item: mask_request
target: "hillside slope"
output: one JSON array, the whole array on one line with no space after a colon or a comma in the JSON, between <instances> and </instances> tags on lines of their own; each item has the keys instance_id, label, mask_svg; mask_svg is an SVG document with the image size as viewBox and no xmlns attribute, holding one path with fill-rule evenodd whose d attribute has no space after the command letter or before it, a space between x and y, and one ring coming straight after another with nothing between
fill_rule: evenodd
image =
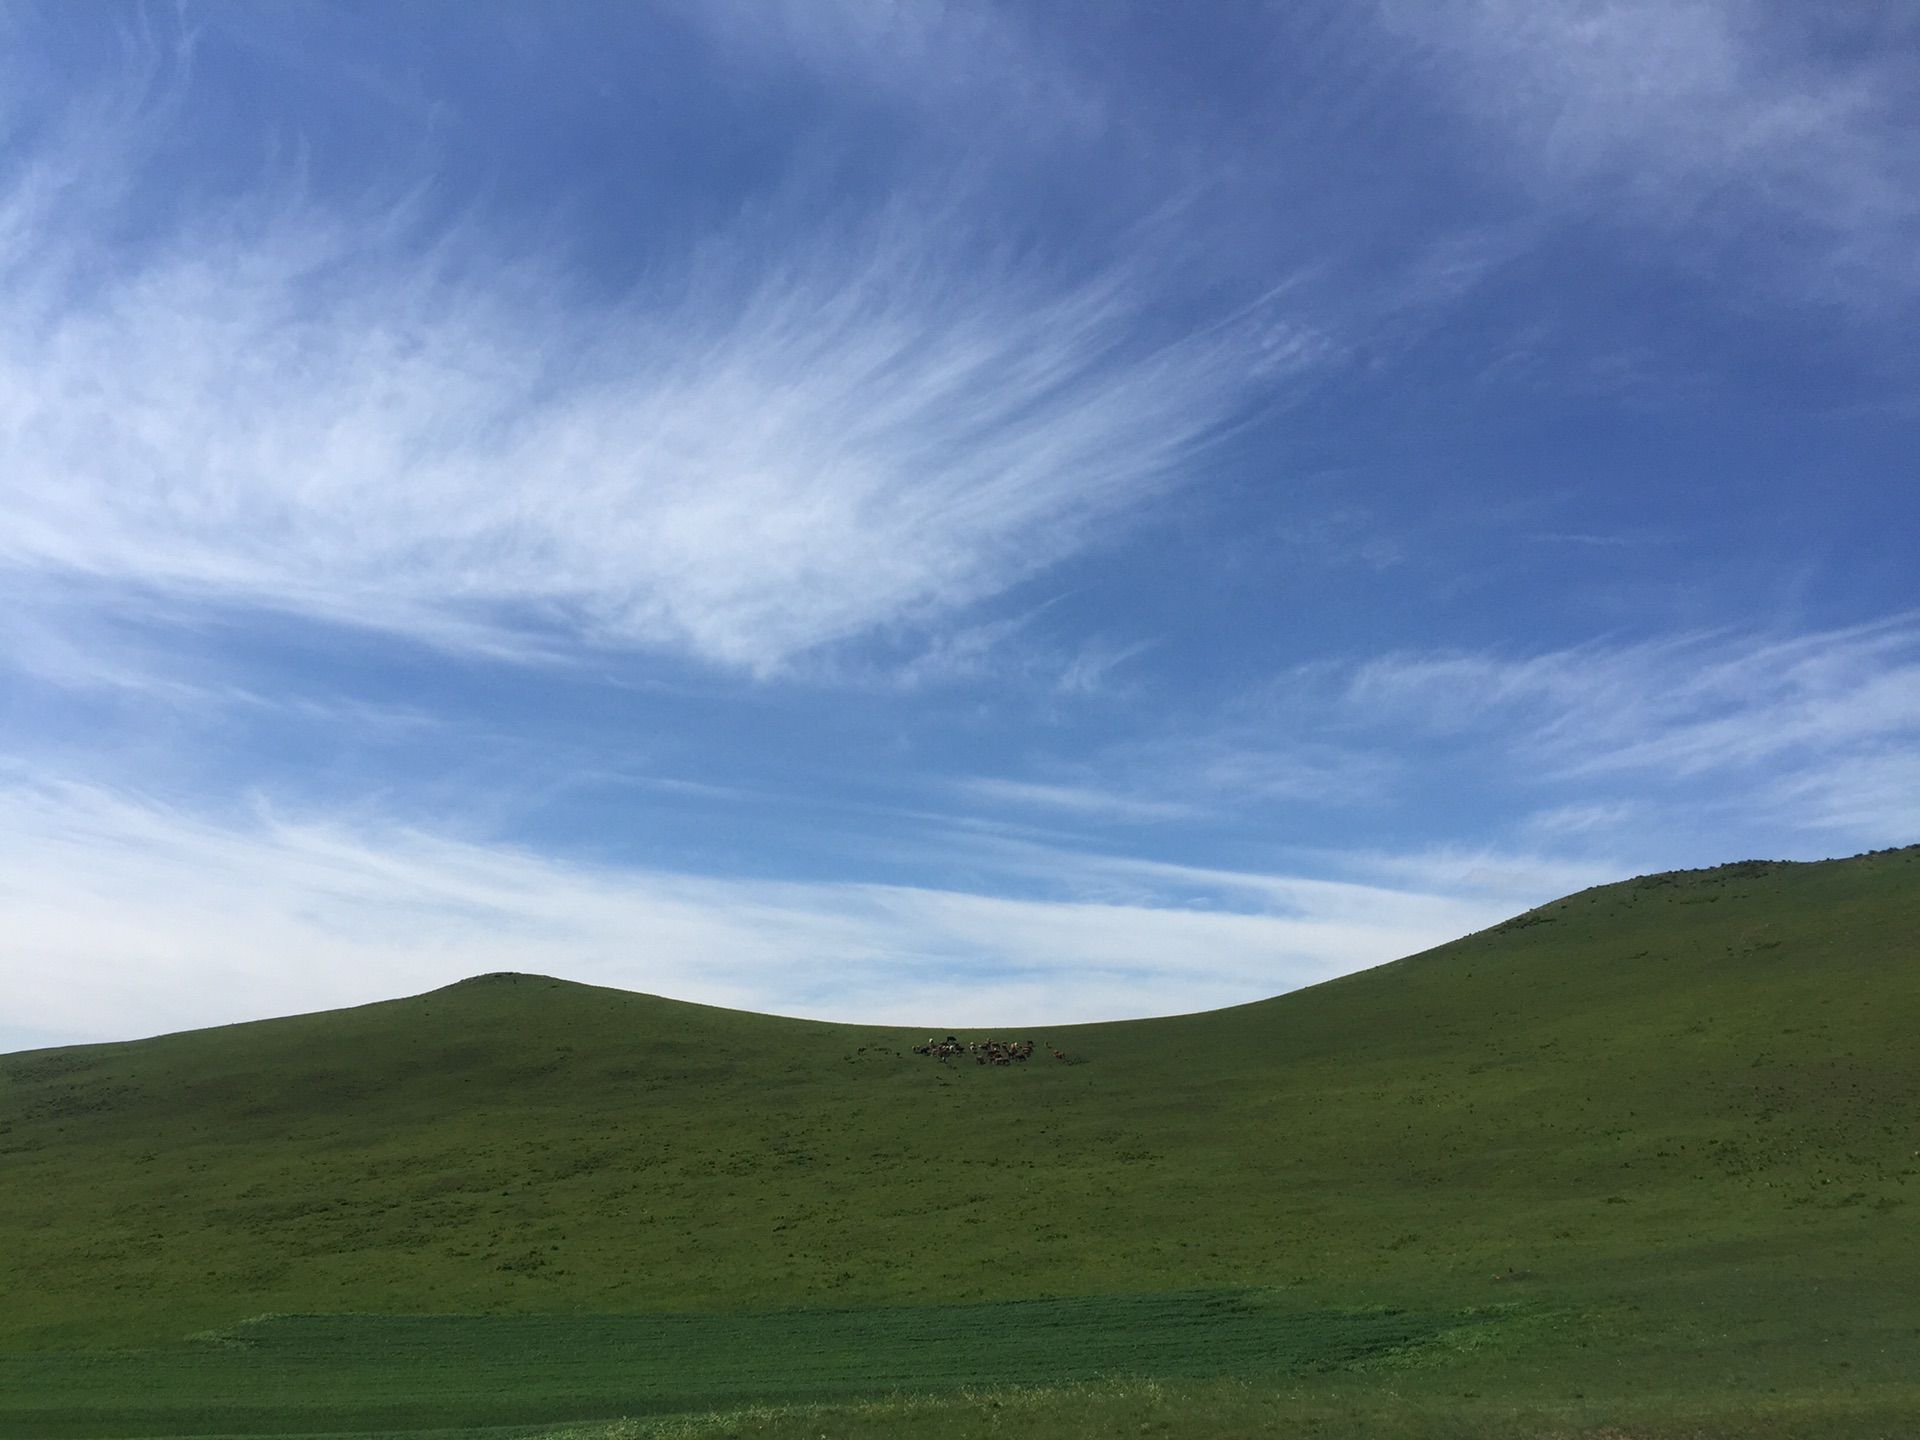
<instances>
[{"instance_id":1,"label":"hillside slope","mask_svg":"<svg viewBox=\"0 0 1920 1440\"><path fill-rule=\"evenodd\" d=\"M1920 1289L1920 847L1822 864L1749 864L1646 878L1578 894L1426 954L1271 1001L1189 1017L1033 1031L1072 1058L997 1069L916 1056L917 1033L776 1019L526 976L486 977L408 1000L132 1042L0 1057L0 1349L152 1342L267 1312L691 1311L1085 1295L1247 1285L1284 1287L1309 1306L1529 1301L1582 1314L1596 1336L1633 1314L1644 1363L1710 1335L1732 1364L1780 1370L1781 1317L1795 1326L1792 1365L1825 1364L1811 1337L1843 1339L1849 1366L1911 1365Z\"/></svg>"}]
</instances>

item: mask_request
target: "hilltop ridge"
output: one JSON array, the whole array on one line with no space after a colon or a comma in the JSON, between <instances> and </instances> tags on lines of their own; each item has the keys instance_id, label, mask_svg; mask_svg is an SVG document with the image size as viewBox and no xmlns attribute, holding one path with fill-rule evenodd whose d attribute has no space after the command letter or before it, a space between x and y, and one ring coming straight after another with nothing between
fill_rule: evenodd
<instances>
[{"instance_id":1,"label":"hilltop ridge","mask_svg":"<svg viewBox=\"0 0 1920 1440\"><path fill-rule=\"evenodd\" d=\"M1920 846L1838 862L1734 866L1634 879L1563 898L1464 940L1310 989L1217 1012L1031 1031L1087 1063L999 1069L934 1064L909 1052L926 1032L752 1015L534 976L482 976L403 1000L136 1041L0 1057L0 1293L34 1297L0 1315L0 1343L37 1345L145 1341L216 1327L260 1312L649 1310L992 1299L1241 1284L1285 1285L1304 1302L1417 1301L1522 1270L1537 1293L1649 1303L1677 1276L1787 1257L1817 1237L1833 1276L1914 1272L1880 1237L1915 1214L1920 1075L1909 1028L1920 994ZM1765 1268L1740 1282L1756 1301Z\"/></svg>"}]
</instances>

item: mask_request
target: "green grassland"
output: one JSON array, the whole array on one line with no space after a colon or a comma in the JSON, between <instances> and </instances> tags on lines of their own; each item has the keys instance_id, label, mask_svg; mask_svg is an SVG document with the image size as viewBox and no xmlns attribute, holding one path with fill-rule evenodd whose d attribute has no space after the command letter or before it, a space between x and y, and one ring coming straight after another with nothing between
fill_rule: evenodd
<instances>
[{"instance_id":1,"label":"green grassland","mask_svg":"<svg viewBox=\"0 0 1920 1440\"><path fill-rule=\"evenodd\" d=\"M1909 1435L1920 1418L1920 847L1816 865L1751 863L1603 886L1402 962L1271 1001L1196 1016L1020 1032L1072 1059L990 1068L912 1055L918 1033L777 1019L523 976L488 977L408 1000L136 1042L0 1056L0 1436L375 1433L660 1416L685 1435L951 1432L1349 1434Z\"/></svg>"},{"instance_id":2,"label":"green grassland","mask_svg":"<svg viewBox=\"0 0 1920 1440\"><path fill-rule=\"evenodd\" d=\"M360 1433L461 1425L496 1426L625 1413L669 1413L754 1404L784 1407L900 1392L934 1394L1095 1381L1114 1374L1265 1380L1410 1359L1428 1348L1458 1345L1506 1319L1499 1312L1447 1315L1397 1311L1297 1311L1283 1293L1240 1291L1087 1297L950 1306L861 1307L711 1315L295 1316L256 1319L191 1341L130 1352L46 1352L0 1356L0 1392L34 1399L12 1405L11 1423L47 1438L133 1431L145 1435L271 1432L292 1412L303 1426Z\"/></svg>"}]
</instances>

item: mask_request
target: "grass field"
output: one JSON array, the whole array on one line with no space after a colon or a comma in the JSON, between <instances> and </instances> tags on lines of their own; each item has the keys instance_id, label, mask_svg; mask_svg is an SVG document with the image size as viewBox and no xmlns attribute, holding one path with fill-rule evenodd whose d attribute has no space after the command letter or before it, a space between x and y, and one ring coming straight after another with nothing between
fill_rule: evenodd
<instances>
[{"instance_id":1,"label":"grass field","mask_svg":"<svg viewBox=\"0 0 1920 1440\"><path fill-rule=\"evenodd\" d=\"M193 1341L119 1354L46 1352L0 1358L0 1392L9 1396L12 1424L48 1439L109 1434L275 1433L288 1427L360 1432L439 1426L525 1424L579 1416L674 1414L753 1404L782 1406L905 1391L923 1394L1094 1381L1113 1376L1272 1379L1378 1364L1410 1364L1426 1349L1470 1344L1511 1317L1496 1311L1475 1314L1297 1311L1283 1294L1243 1291L1016 1301L990 1304L664 1316L274 1317L248 1322Z\"/></svg>"},{"instance_id":2,"label":"grass field","mask_svg":"<svg viewBox=\"0 0 1920 1440\"><path fill-rule=\"evenodd\" d=\"M406 1001L137 1042L0 1057L0 1436L278 1434L552 1424L676 1412L685 1434L996 1433L1015 1416L1050 1433L1591 1434L1920 1434L1920 848L1814 865L1746 864L1604 886L1418 957L1273 1001L1195 1016L1029 1032L1074 1058L998 1069L913 1056L917 1033L770 1019L528 977L490 977Z\"/></svg>"}]
</instances>

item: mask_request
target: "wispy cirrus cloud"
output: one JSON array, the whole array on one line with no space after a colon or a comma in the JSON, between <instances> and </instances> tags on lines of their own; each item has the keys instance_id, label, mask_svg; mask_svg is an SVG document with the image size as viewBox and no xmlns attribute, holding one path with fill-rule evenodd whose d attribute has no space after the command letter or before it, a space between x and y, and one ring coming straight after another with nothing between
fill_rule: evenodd
<instances>
[{"instance_id":1,"label":"wispy cirrus cloud","mask_svg":"<svg viewBox=\"0 0 1920 1440\"><path fill-rule=\"evenodd\" d=\"M1189 908L1271 914L1326 924L1381 925L1390 931L1465 934L1573 889L1619 877L1618 865L1567 861L1510 851L1447 848L1403 853L1385 849L1325 850L1304 853L1297 869L1276 871L1237 869L1102 852L1078 851L1007 835L983 836L975 854L988 867L1009 875L1067 885L1083 898L1124 905L1176 903Z\"/></svg>"},{"instance_id":2,"label":"wispy cirrus cloud","mask_svg":"<svg viewBox=\"0 0 1920 1440\"><path fill-rule=\"evenodd\" d=\"M1141 276L1122 268L1075 276L981 239L954 206L904 197L867 212L740 223L688 255L662 255L651 279L611 300L573 290L557 269L420 220L407 206L347 215L285 187L243 203L209 202L97 263L98 235L131 232L124 125L106 125L20 165L0 197L0 389L12 420L0 437L0 567L339 619L459 645L530 649L558 643L657 649L764 674L817 647L952 614L1071 553L1183 478L1207 442L1274 370L1260 359L1255 315L1185 335L1141 328Z\"/></svg>"},{"instance_id":3,"label":"wispy cirrus cloud","mask_svg":"<svg viewBox=\"0 0 1920 1440\"><path fill-rule=\"evenodd\" d=\"M383 998L495 969L529 970L714 1003L847 1020L917 1024L1062 1022L1193 1009L1261 997L1407 954L1502 917L1507 907L1399 887L1232 873L1028 847L1004 858L1066 888L1100 886L1108 893L1021 898L900 885L767 882L577 864L513 847L393 825L280 815L265 807L220 818L94 785L15 774L0 782L0 900L10 920L0 984L8 1004L0 1045L125 1036Z\"/></svg>"},{"instance_id":4,"label":"wispy cirrus cloud","mask_svg":"<svg viewBox=\"0 0 1920 1440\"><path fill-rule=\"evenodd\" d=\"M1865 846L1909 842L1920 822L1912 776L1920 753L1920 617L1905 613L1864 625L1801 632L1685 632L1641 640L1602 641L1520 655L1487 650L1407 652L1299 667L1269 691L1262 725L1217 717L1212 732L1111 746L1080 763L1033 771L1017 780L969 781L967 795L986 813L1051 813L1058 822L1198 823L1253 843L1252 820L1316 809L1368 830L1403 827L1390 844L1290 852L1331 873L1455 894L1545 895L1684 858L1733 834L1795 854L1832 845L1835 835ZM1473 838L1404 827L1422 807L1485 806L1492 818Z\"/></svg>"},{"instance_id":5,"label":"wispy cirrus cloud","mask_svg":"<svg viewBox=\"0 0 1920 1440\"><path fill-rule=\"evenodd\" d=\"M1792 276L1826 294L1856 300L1896 293L1909 300L1920 286L1920 160L1911 141L1918 33L1910 9L1885 3L1808 12L1735 0L1461 0L1446 4L1389 4L1388 22L1432 48L1459 99L1491 124L1543 191L1595 214L1623 204L1640 220L1727 235L1749 230L1756 215L1785 252L1799 257Z\"/></svg>"},{"instance_id":6,"label":"wispy cirrus cloud","mask_svg":"<svg viewBox=\"0 0 1920 1440\"><path fill-rule=\"evenodd\" d=\"M1341 702L1351 714L1448 738L1464 747L1493 746L1527 772L1557 784L1606 785L1610 793L1557 811L1560 830L1602 829L1625 819L1629 805L1616 791L1631 784L1672 784L1747 774L1756 782L1718 800L1800 825L1898 841L1916 821L1902 786L1920 749L1920 617L1901 615L1868 625L1786 635L1694 634L1637 643L1598 643L1523 657L1478 653L1390 656L1358 666L1345 681Z\"/></svg>"},{"instance_id":7,"label":"wispy cirrus cloud","mask_svg":"<svg viewBox=\"0 0 1920 1440\"><path fill-rule=\"evenodd\" d=\"M1689 632L1635 641L1603 641L1521 655L1487 651L1401 652L1363 661L1322 663L1293 670L1270 693L1264 730L1249 728L1243 714L1205 734L1109 747L1090 759L1009 779L967 781L966 795L984 814L1051 815L1056 824L1197 825L1254 845L1272 816L1328 812L1364 833L1400 829L1391 843L1289 851L1322 872L1458 895L1545 896L1724 846L1726 834L1797 855L1843 843L1909 843L1920 820L1912 774L1920 752L1920 619L1908 613L1861 626L1783 633ZM1473 837L1427 830L1415 818L1424 807L1485 806L1490 817Z\"/></svg>"},{"instance_id":8,"label":"wispy cirrus cloud","mask_svg":"<svg viewBox=\"0 0 1920 1440\"><path fill-rule=\"evenodd\" d=\"M1853 837L1870 844L1909 843L1920 834L1920 738L1904 744L1866 746L1823 764L1817 764L1776 779L1765 790L1772 805L1796 816L1808 827Z\"/></svg>"},{"instance_id":9,"label":"wispy cirrus cloud","mask_svg":"<svg viewBox=\"0 0 1920 1440\"><path fill-rule=\"evenodd\" d=\"M1611 645L1598 643L1516 659L1484 653L1390 656L1357 667L1346 687L1345 700L1359 710L1398 715L1430 728L1457 729L1518 718L1526 747L1570 775L1641 767L1683 775L1771 760L1800 748L1850 744L1920 731L1920 617L1902 616L1868 625L1779 637L1717 633Z\"/></svg>"},{"instance_id":10,"label":"wispy cirrus cloud","mask_svg":"<svg viewBox=\"0 0 1920 1440\"><path fill-rule=\"evenodd\" d=\"M1527 904L1619 879L1626 871L1618 861L1566 858L1550 854L1454 844L1403 853L1361 850L1325 855L1324 860L1373 885L1405 887L1424 892L1500 899L1516 910L1525 907L1511 902L1528 896Z\"/></svg>"},{"instance_id":11,"label":"wispy cirrus cloud","mask_svg":"<svg viewBox=\"0 0 1920 1440\"><path fill-rule=\"evenodd\" d=\"M973 776L956 781L952 788L983 815L1046 815L1061 823L1159 825L1181 822L1217 824L1233 814L1262 813L1308 805L1337 809L1371 804L1379 799L1396 766L1390 756L1308 740L1282 744L1228 726L1209 736L1132 742L1107 747L1090 758L1051 764L1023 777Z\"/></svg>"},{"instance_id":12,"label":"wispy cirrus cloud","mask_svg":"<svg viewBox=\"0 0 1920 1440\"><path fill-rule=\"evenodd\" d=\"M1057 812L1070 817L1099 818L1133 822L1149 822L1192 817L1197 811L1187 802L1147 798L1085 785L1068 785L990 777L973 777L958 783L960 794L982 806Z\"/></svg>"},{"instance_id":13,"label":"wispy cirrus cloud","mask_svg":"<svg viewBox=\"0 0 1920 1440\"><path fill-rule=\"evenodd\" d=\"M978 144L983 126L999 128L1008 141L1034 146L1064 137L1086 140L1112 119L1113 108L1104 92L1053 57L1037 53L1036 38L1019 23L1018 12L991 5L873 5L851 0L777 0L769 5L733 0L697 0L679 7L681 15L737 60L774 74L807 73L835 86L851 87L940 120L942 128L965 129L969 142Z\"/></svg>"}]
</instances>

